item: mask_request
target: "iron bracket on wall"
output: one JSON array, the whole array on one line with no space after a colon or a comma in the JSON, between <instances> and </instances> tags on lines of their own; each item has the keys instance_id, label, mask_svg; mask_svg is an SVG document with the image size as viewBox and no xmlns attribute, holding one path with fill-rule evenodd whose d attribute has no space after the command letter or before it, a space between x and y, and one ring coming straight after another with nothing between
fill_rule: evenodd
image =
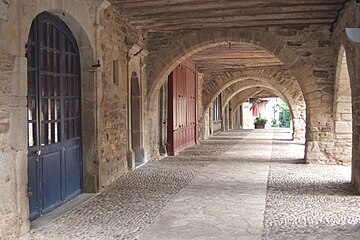
<instances>
[{"instance_id":1,"label":"iron bracket on wall","mask_svg":"<svg viewBox=\"0 0 360 240\"><path fill-rule=\"evenodd\" d=\"M98 59L97 64L93 64L92 66L93 68L97 68L101 67L100 60L99 61Z\"/></svg>"}]
</instances>

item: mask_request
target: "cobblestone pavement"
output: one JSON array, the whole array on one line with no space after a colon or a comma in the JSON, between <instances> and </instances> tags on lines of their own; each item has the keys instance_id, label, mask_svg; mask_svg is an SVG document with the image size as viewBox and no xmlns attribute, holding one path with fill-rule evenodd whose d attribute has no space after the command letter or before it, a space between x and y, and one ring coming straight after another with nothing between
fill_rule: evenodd
<instances>
[{"instance_id":1,"label":"cobblestone pavement","mask_svg":"<svg viewBox=\"0 0 360 240\"><path fill-rule=\"evenodd\" d=\"M193 239L343 239L360 239L360 198L349 183L349 167L340 166L304 165L304 145L289 140L289 134L281 130L276 130L274 137L271 130L259 130L257 131L232 131L224 133L184 151L176 157L167 157L160 161L151 162L133 172L127 174L105 191L44 227L26 235L23 239L134 239L165 239L153 234L162 231L158 227L175 231L160 236L172 236L167 239L186 239L181 236L189 236ZM197 221L186 234L183 232L190 222L177 221L189 217L195 216ZM224 209L215 209L211 212L199 203L220 205L229 202ZM242 237L236 234L244 229L250 235ZM176 225L171 225L171 213L177 217ZM208 237L207 229L212 229L212 237ZM257 201L257 204L246 207L251 201ZM264 148L266 152L259 151L259 147ZM225 232L230 224L233 228ZM240 212L248 213L245 218ZM242 175L246 180L239 180ZM225 224L230 219L233 223ZM261 217L256 216L260 211Z\"/></svg>"},{"instance_id":2,"label":"cobblestone pavement","mask_svg":"<svg viewBox=\"0 0 360 240\"><path fill-rule=\"evenodd\" d=\"M134 239L155 220L158 214L174 197L183 188L194 178L198 175L200 171L214 161L216 161L216 156L219 156L233 145L237 143L236 140L228 142L217 140L214 138L199 145L184 151L178 157L168 157L160 161L153 161L138 169L133 172L127 174L114 184L108 189L91 200L83 204L46 226L33 232L22 239L47 239L51 240L56 239L107 239ZM248 133L239 133L244 136Z\"/></svg>"},{"instance_id":3,"label":"cobblestone pavement","mask_svg":"<svg viewBox=\"0 0 360 240\"><path fill-rule=\"evenodd\" d=\"M360 197L354 190L350 182L351 166L338 166L308 165L303 163L304 149L302 145L297 144L282 140L278 140L273 142L272 160L269 173L267 198L264 224L263 239L344 239L348 240L353 239L360 239ZM281 139L280 134L275 134L274 139Z\"/></svg>"}]
</instances>

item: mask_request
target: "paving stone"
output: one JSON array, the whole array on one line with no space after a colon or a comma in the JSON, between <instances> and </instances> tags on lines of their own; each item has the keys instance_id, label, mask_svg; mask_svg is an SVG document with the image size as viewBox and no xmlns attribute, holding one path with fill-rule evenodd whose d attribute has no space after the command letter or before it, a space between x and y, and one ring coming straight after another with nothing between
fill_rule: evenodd
<instances>
[{"instance_id":1,"label":"paving stone","mask_svg":"<svg viewBox=\"0 0 360 240\"><path fill-rule=\"evenodd\" d=\"M158 239L185 239L360 239L360 199L349 180L350 167L331 165L310 165L304 163L304 145L291 141L291 136L287 129L273 130L233 131L223 133L186 150L174 157L167 157L160 161L152 161L131 173L125 175L96 197L81 205L49 224L27 235L23 239ZM163 233L157 238L153 233ZM186 238L180 236L193 236Z\"/></svg>"},{"instance_id":2,"label":"paving stone","mask_svg":"<svg viewBox=\"0 0 360 240\"><path fill-rule=\"evenodd\" d=\"M353 187L350 182L350 167L345 166L327 165L310 165L304 164L303 156L303 146L283 141L275 141L273 145L272 162L269 173L268 187L263 235L262 239L360 239L360 228L358 227L360 222L360 198Z\"/></svg>"}]
</instances>

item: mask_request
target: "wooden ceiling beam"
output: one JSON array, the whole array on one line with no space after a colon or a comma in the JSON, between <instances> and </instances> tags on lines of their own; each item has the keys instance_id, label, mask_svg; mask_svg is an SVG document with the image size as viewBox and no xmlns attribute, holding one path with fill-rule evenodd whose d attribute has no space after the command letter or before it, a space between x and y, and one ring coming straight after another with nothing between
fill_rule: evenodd
<instances>
[{"instance_id":1,"label":"wooden ceiling beam","mask_svg":"<svg viewBox=\"0 0 360 240\"><path fill-rule=\"evenodd\" d=\"M320 5L312 6L314 5L290 6L284 6L274 7L272 6L260 8L259 7L247 8L236 9L232 8L228 9L223 9L219 8L211 10L204 11L200 11L195 9L189 11L177 12L178 13L168 11L164 13L158 14L145 14L133 16L127 15L130 22L143 23L148 23L162 21L169 21L187 19L185 18L197 19L213 17L220 17L245 15L249 16L264 15L291 14L302 14L307 13L322 12L337 13L340 6L338 4L330 5Z\"/></svg>"},{"instance_id":2,"label":"wooden ceiling beam","mask_svg":"<svg viewBox=\"0 0 360 240\"><path fill-rule=\"evenodd\" d=\"M199 64L199 70L203 72L205 71L208 72L208 71L212 72L216 71L217 72L222 72L226 70L233 69L241 70L250 68L269 67L282 66L283 64L275 62L276 63L268 62L267 63L259 64L261 63L256 64L240 65L227 65L219 64L207 65L203 65Z\"/></svg>"},{"instance_id":3,"label":"wooden ceiling beam","mask_svg":"<svg viewBox=\"0 0 360 240\"><path fill-rule=\"evenodd\" d=\"M211 16L207 18L201 18L195 20L191 18L185 18L179 21L172 21L166 20L149 23L144 23L132 22L133 25L138 26L148 26L152 28L167 26L193 24L217 24L222 23L220 24L233 23L244 23L256 21L268 21L266 22L278 21L285 22L291 20L306 20L308 21L320 19L333 19L338 14L335 12L309 12L307 13L299 13L295 14L291 13L281 13L274 15L265 14L251 15L243 15L215 17Z\"/></svg>"},{"instance_id":4,"label":"wooden ceiling beam","mask_svg":"<svg viewBox=\"0 0 360 240\"><path fill-rule=\"evenodd\" d=\"M220 22L212 23L199 24L195 23L190 23L186 24L182 23L164 24L160 26L147 26L146 29L149 29L149 32L168 31L177 31L177 30L181 31L185 30L187 31L191 30L208 29L234 28L264 27L277 26L306 25L315 24L313 25L322 24L330 24L333 22L333 18L314 19L310 19L306 18L307 19L291 19L265 20L256 21L258 20L242 22L230 22L224 23Z\"/></svg>"},{"instance_id":5,"label":"wooden ceiling beam","mask_svg":"<svg viewBox=\"0 0 360 240\"><path fill-rule=\"evenodd\" d=\"M238 59L273 59L274 57L275 56L265 53L267 54L261 54L263 53L257 54L241 54L237 53L230 54L232 53L226 53L222 52L217 54L215 53L210 56L202 56L196 55L191 58L196 61L204 61L215 60L226 61L230 61Z\"/></svg>"},{"instance_id":6,"label":"wooden ceiling beam","mask_svg":"<svg viewBox=\"0 0 360 240\"><path fill-rule=\"evenodd\" d=\"M158 11L164 9L177 9L177 11L181 11L193 9L197 8L199 10L203 9L216 8L227 6L238 7L254 7L277 6L289 4L297 5L316 4L322 5L331 4L341 4L346 0L303 0L299 1L293 0L274 0L270 1L258 0L241 0L243 1L235 0L157 0L135 1L114 0L110 0L111 3L121 11L125 11L130 13L138 11L140 8L143 12Z\"/></svg>"}]
</instances>

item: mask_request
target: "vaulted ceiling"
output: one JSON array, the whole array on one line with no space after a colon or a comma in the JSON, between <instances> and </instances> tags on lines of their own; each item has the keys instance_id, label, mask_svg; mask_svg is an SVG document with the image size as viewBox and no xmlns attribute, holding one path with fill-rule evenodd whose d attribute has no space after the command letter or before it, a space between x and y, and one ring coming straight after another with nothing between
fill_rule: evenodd
<instances>
[{"instance_id":1,"label":"vaulted ceiling","mask_svg":"<svg viewBox=\"0 0 360 240\"><path fill-rule=\"evenodd\" d=\"M132 24L141 29L145 29L151 32L165 31L207 29L214 28L237 28L288 25L322 24L331 25L335 22L339 12L346 0L109 0L122 15L126 17Z\"/></svg>"},{"instance_id":2,"label":"vaulted ceiling","mask_svg":"<svg viewBox=\"0 0 360 240\"><path fill-rule=\"evenodd\" d=\"M210 29L237 28L250 28L276 26L304 26L312 24L321 25L327 27L331 27L337 19L341 10L347 0L109 0L116 9L133 25L139 29L148 31L152 33L174 31L185 31ZM255 45L245 43L237 44L229 42L225 44L206 49L193 55L192 58L198 65L201 72L210 73L238 71L249 68L280 67L284 64L271 53ZM261 91L255 97L268 96L274 95L267 91Z\"/></svg>"},{"instance_id":3,"label":"vaulted ceiling","mask_svg":"<svg viewBox=\"0 0 360 240\"><path fill-rule=\"evenodd\" d=\"M240 44L236 44L229 42L229 43L210 48L197 53L191 57L198 65L201 72L233 71L240 70L245 68L268 67L280 66L284 64L276 57L271 53L255 45L244 43Z\"/></svg>"}]
</instances>

